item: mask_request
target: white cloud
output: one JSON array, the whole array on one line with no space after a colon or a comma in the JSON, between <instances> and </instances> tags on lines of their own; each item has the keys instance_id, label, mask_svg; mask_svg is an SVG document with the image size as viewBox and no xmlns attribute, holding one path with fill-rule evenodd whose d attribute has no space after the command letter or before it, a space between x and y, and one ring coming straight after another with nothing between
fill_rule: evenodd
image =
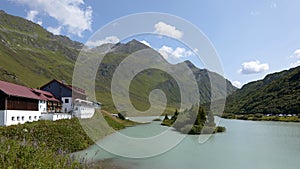
<instances>
[{"instance_id":1,"label":"white cloud","mask_svg":"<svg viewBox=\"0 0 300 169\"><path fill-rule=\"evenodd\" d=\"M34 21L36 17L36 16L39 12L35 10L31 10L28 12L27 13L26 19L32 21Z\"/></svg>"},{"instance_id":2,"label":"white cloud","mask_svg":"<svg viewBox=\"0 0 300 169\"><path fill-rule=\"evenodd\" d=\"M197 53L199 51L198 48L194 48L193 52L194 50L194 53Z\"/></svg>"},{"instance_id":3,"label":"white cloud","mask_svg":"<svg viewBox=\"0 0 300 169\"><path fill-rule=\"evenodd\" d=\"M155 30L154 32L160 34L172 37L176 39L181 39L183 35L183 32L177 29L175 26L169 25L163 22L159 22L154 26Z\"/></svg>"},{"instance_id":4,"label":"white cloud","mask_svg":"<svg viewBox=\"0 0 300 169\"><path fill-rule=\"evenodd\" d=\"M267 63L261 64L263 63L259 63L261 62L257 60L256 61L244 62L242 65L242 69L239 70L240 73L245 74L255 74L264 72L268 70L269 70L269 65Z\"/></svg>"},{"instance_id":5,"label":"white cloud","mask_svg":"<svg viewBox=\"0 0 300 169\"><path fill-rule=\"evenodd\" d=\"M238 88L241 88L242 85L241 82L237 81L234 81L232 82L233 86L234 86Z\"/></svg>"},{"instance_id":6,"label":"white cloud","mask_svg":"<svg viewBox=\"0 0 300 169\"><path fill-rule=\"evenodd\" d=\"M48 31L53 33L55 35L60 35L61 33L61 31L62 27L60 26L56 28L52 27L48 27L47 29Z\"/></svg>"},{"instance_id":7,"label":"white cloud","mask_svg":"<svg viewBox=\"0 0 300 169\"><path fill-rule=\"evenodd\" d=\"M273 2L271 4L271 8L276 9L277 7L277 3Z\"/></svg>"},{"instance_id":8,"label":"white cloud","mask_svg":"<svg viewBox=\"0 0 300 169\"><path fill-rule=\"evenodd\" d=\"M27 13L26 19L36 23L40 25L42 25L42 21L41 20L36 18L36 17L39 13L39 12L35 10L31 10L28 12Z\"/></svg>"},{"instance_id":9,"label":"white cloud","mask_svg":"<svg viewBox=\"0 0 300 169\"><path fill-rule=\"evenodd\" d=\"M174 59L178 59L183 57L187 57L193 55L193 52L189 50L188 51L184 48L178 47L174 50L174 49L168 46L164 46L166 45L162 46L159 50L158 48L158 52L166 59L172 58Z\"/></svg>"},{"instance_id":10,"label":"white cloud","mask_svg":"<svg viewBox=\"0 0 300 169\"><path fill-rule=\"evenodd\" d=\"M173 56L177 58L183 57L187 57L192 55L193 53L193 52L189 50L187 52L185 48L177 47L172 53Z\"/></svg>"},{"instance_id":11,"label":"white cloud","mask_svg":"<svg viewBox=\"0 0 300 169\"><path fill-rule=\"evenodd\" d=\"M151 47L150 43L144 40L140 41L140 42L148 46L149 47Z\"/></svg>"},{"instance_id":12,"label":"white cloud","mask_svg":"<svg viewBox=\"0 0 300 169\"><path fill-rule=\"evenodd\" d=\"M296 67L300 66L300 59L299 61L295 61L297 62L291 64L291 67Z\"/></svg>"},{"instance_id":13,"label":"white cloud","mask_svg":"<svg viewBox=\"0 0 300 169\"><path fill-rule=\"evenodd\" d=\"M295 50L294 53L289 57L292 58L300 58L300 49Z\"/></svg>"},{"instance_id":14,"label":"white cloud","mask_svg":"<svg viewBox=\"0 0 300 169\"><path fill-rule=\"evenodd\" d=\"M37 24L42 25L44 23L40 20L36 22Z\"/></svg>"},{"instance_id":15,"label":"white cloud","mask_svg":"<svg viewBox=\"0 0 300 169\"><path fill-rule=\"evenodd\" d=\"M36 17L37 13L42 13L47 15L57 20L59 25L56 27L65 27L68 32L69 33L81 37L83 32L87 30L91 31L92 18L92 14L93 10L90 6L84 8L84 1L82 0L10 0L17 3L29 6L32 12L33 11L37 11L30 14L30 11L28 17Z\"/></svg>"},{"instance_id":16,"label":"white cloud","mask_svg":"<svg viewBox=\"0 0 300 169\"><path fill-rule=\"evenodd\" d=\"M117 36L110 36L108 37L107 37L103 39L95 41L90 41L86 42L86 43L85 45L89 47L93 47L100 46L103 44L111 43L114 44L118 43L120 40Z\"/></svg>"},{"instance_id":17,"label":"white cloud","mask_svg":"<svg viewBox=\"0 0 300 169\"><path fill-rule=\"evenodd\" d=\"M173 51L174 50L170 47L163 45L165 46L163 46L157 51L166 59L170 58L169 57L169 54L170 56Z\"/></svg>"}]
</instances>

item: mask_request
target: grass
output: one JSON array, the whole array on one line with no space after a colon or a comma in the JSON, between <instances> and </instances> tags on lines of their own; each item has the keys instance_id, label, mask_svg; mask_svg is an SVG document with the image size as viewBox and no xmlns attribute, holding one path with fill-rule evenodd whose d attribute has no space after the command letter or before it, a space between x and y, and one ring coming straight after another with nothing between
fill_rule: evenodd
<instances>
[{"instance_id":1,"label":"grass","mask_svg":"<svg viewBox=\"0 0 300 169\"><path fill-rule=\"evenodd\" d=\"M125 128L127 126L134 125L134 122L120 120L111 116L108 112L104 111L103 112L97 111L93 118L80 120L75 118L70 120L48 121L41 121L6 127L0 127L0 168L50 168L95 168L88 165L80 163L71 158L68 154L74 152L85 149L95 142L93 135L89 135L91 131L95 131L91 127L88 131L85 124L90 124L88 127L96 125L98 129L100 128L102 132L97 132L97 139L100 139L117 130ZM100 117L104 118L107 121L99 121Z\"/></svg>"},{"instance_id":2,"label":"grass","mask_svg":"<svg viewBox=\"0 0 300 169\"><path fill-rule=\"evenodd\" d=\"M43 144L33 144L29 142L23 141L22 142L11 139L5 138L2 137L0 147L0 167L9 169L18 168L38 168L45 169L50 168L48 169L57 168L81 168L79 163L66 156L64 151L60 151L54 152Z\"/></svg>"},{"instance_id":3,"label":"grass","mask_svg":"<svg viewBox=\"0 0 300 169\"><path fill-rule=\"evenodd\" d=\"M70 120L62 120L54 122L50 121L41 121L6 127L1 127L0 130L1 145L0 152L1 150L0 157L1 162L0 164L0 168L71 168L80 167L79 163L71 159L67 154L76 151L86 148L93 143L93 142L83 131L77 119Z\"/></svg>"}]
</instances>

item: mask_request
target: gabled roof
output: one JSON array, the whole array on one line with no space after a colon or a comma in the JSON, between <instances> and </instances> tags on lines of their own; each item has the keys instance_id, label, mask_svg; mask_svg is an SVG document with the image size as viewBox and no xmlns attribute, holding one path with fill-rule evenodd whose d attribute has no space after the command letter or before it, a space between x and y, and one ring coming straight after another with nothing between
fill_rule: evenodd
<instances>
[{"instance_id":1,"label":"gabled roof","mask_svg":"<svg viewBox=\"0 0 300 169\"><path fill-rule=\"evenodd\" d=\"M30 89L41 98L41 100L49 101L53 101L60 102L59 100L54 97L52 93L45 91L37 89L32 89L34 88Z\"/></svg>"},{"instance_id":2,"label":"gabled roof","mask_svg":"<svg viewBox=\"0 0 300 169\"><path fill-rule=\"evenodd\" d=\"M15 96L19 97L28 98L39 100L40 100L40 97L32 92L30 88L24 86L18 85L15 84L2 81L0 81L0 90L6 94L10 96Z\"/></svg>"},{"instance_id":3,"label":"gabled roof","mask_svg":"<svg viewBox=\"0 0 300 169\"><path fill-rule=\"evenodd\" d=\"M60 85L65 87L72 91L73 92L83 95L87 95L85 94L85 90L82 89L71 85L65 84L64 82L54 79L44 85L39 88L42 88L54 82L56 82L60 84Z\"/></svg>"},{"instance_id":4,"label":"gabled roof","mask_svg":"<svg viewBox=\"0 0 300 169\"><path fill-rule=\"evenodd\" d=\"M55 99L52 93L36 89L30 88L23 86L7 82L3 81L0 81L0 91L4 92L6 95L11 96L27 98L32 99L49 101L53 101L60 102L59 100Z\"/></svg>"}]
</instances>

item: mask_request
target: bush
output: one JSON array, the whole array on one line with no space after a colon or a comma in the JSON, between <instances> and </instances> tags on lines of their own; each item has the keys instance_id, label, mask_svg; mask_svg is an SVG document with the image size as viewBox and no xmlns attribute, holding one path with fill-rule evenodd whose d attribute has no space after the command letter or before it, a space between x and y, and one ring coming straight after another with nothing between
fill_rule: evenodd
<instances>
[{"instance_id":1,"label":"bush","mask_svg":"<svg viewBox=\"0 0 300 169\"><path fill-rule=\"evenodd\" d=\"M124 116L122 113L118 113L118 117L123 120L126 120L125 114Z\"/></svg>"},{"instance_id":2,"label":"bush","mask_svg":"<svg viewBox=\"0 0 300 169\"><path fill-rule=\"evenodd\" d=\"M156 118L151 121L163 121L159 118Z\"/></svg>"},{"instance_id":3,"label":"bush","mask_svg":"<svg viewBox=\"0 0 300 169\"><path fill-rule=\"evenodd\" d=\"M226 130L226 128L222 126L217 126L215 130L216 133L225 132Z\"/></svg>"}]
</instances>

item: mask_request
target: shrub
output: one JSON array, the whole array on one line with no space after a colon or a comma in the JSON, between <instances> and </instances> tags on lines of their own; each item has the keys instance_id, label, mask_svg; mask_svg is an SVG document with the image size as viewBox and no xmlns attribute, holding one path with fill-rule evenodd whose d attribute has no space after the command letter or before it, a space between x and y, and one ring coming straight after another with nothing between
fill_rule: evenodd
<instances>
[{"instance_id":1,"label":"shrub","mask_svg":"<svg viewBox=\"0 0 300 169\"><path fill-rule=\"evenodd\" d=\"M225 132L226 130L226 128L222 126L217 126L215 130L216 133Z\"/></svg>"},{"instance_id":2,"label":"shrub","mask_svg":"<svg viewBox=\"0 0 300 169\"><path fill-rule=\"evenodd\" d=\"M127 119L126 118L125 115L121 114L123 113L118 113L118 117L123 120Z\"/></svg>"},{"instance_id":3,"label":"shrub","mask_svg":"<svg viewBox=\"0 0 300 169\"><path fill-rule=\"evenodd\" d=\"M151 121L163 121L159 118L156 118Z\"/></svg>"}]
</instances>

